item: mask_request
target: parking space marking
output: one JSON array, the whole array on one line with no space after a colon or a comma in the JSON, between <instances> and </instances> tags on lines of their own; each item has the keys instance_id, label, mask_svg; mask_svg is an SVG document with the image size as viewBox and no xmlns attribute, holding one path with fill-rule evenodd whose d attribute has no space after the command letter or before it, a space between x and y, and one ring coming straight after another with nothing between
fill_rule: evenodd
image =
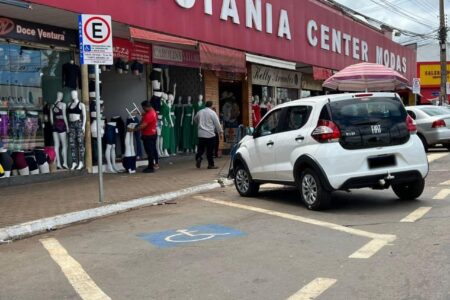
<instances>
[{"instance_id":1,"label":"parking space marking","mask_svg":"<svg viewBox=\"0 0 450 300\"><path fill-rule=\"evenodd\" d=\"M92 299L105 300L112 299L100 289L77 261L69 255L66 249L54 238L50 238L46 239L41 239L40 241L44 247L49 253L53 260L57 263L68 280L80 297L85 300Z\"/></svg>"},{"instance_id":2,"label":"parking space marking","mask_svg":"<svg viewBox=\"0 0 450 300\"><path fill-rule=\"evenodd\" d=\"M299 216L261 208L230 202L220 200L208 197L200 196L195 196L196 199L216 204L232 207L243 209L269 215L275 216L308 224L323 227L334 230L347 233L353 235L369 238L373 240L354 253L348 258L370 258L383 247L394 241L396 239L396 235L386 234L379 234L343 226L341 225L309 218Z\"/></svg>"},{"instance_id":3,"label":"parking space marking","mask_svg":"<svg viewBox=\"0 0 450 300\"><path fill-rule=\"evenodd\" d=\"M450 195L450 189L442 189L442 190L432 198L435 200L442 200L446 199L446 197Z\"/></svg>"},{"instance_id":4,"label":"parking space marking","mask_svg":"<svg viewBox=\"0 0 450 300\"><path fill-rule=\"evenodd\" d=\"M400 222L409 222L411 223L416 221L421 218L427 213L431 210L432 207L420 207L410 214L401 220Z\"/></svg>"},{"instance_id":5,"label":"parking space marking","mask_svg":"<svg viewBox=\"0 0 450 300\"><path fill-rule=\"evenodd\" d=\"M315 299L332 286L338 281L336 279L326 278L316 278L311 282L296 293L288 298L287 300L311 300Z\"/></svg>"},{"instance_id":6,"label":"parking space marking","mask_svg":"<svg viewBox=\"0 0 450 300\"><path fill-rule=\"evenodd\" d=\"M450 185L450 180L440 183L440 185Z\"/></svg>"},{"instance_id":7,"label":"parking space marking","mask_svg":"<svg viewBox=\"0 0 450 300\"><path fill-rule=\"evenodd\" d=\"M436 160L444 157L448 155L448 153L432 153L434 154L429 154L427 155L428 159L429 164L430 163Z\"/></svg>"}]
</instances>

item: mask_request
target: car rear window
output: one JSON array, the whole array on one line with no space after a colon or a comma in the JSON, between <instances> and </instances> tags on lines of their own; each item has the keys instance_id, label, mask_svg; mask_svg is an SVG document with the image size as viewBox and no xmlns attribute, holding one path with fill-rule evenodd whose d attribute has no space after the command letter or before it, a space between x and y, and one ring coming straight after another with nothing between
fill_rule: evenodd
<instances>
[{"instance_id":1,"label":"car rear window","mask_svg":"<svg viewBox=\"0 0 450 300\"><path fill-rule=\"evenodd\" d=\"M396 98L373 97L375 98L356 98L340 101L330 103L330 111L332 115L332 120L337 124L341 131L341 145L347 149L358 149L385 146L403 144L409 139L409 132L406 125L406 111L400 101Z\"/></svg>"},{"instance_id":2,"label":"car rear window","mask_svg":"<svg viewBox=\"0 0 450 300\"><path fill-rule=\"evenodd\" d=\"M450 114L450 110L446 108L433 106L421 106L419 109L426 113L427 115L432 116L436 116Z\"/></svg>"}]
</instances>

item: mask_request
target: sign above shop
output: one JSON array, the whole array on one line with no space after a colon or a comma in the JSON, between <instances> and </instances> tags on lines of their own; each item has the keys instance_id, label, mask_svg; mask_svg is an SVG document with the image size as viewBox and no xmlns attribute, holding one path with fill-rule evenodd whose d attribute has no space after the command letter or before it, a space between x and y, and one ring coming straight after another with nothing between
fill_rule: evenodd
<instances>
[{"instance_id":1,"label":"sign above shop","mask_svg":"<svg viewBox=\"0 0 450 300\"><path fill-rule=\"evenodd\" d=\"M28 41L37 43L61 46L77 45L78 43L76 31L63 28L29 22L20 20L3 17L0 17L0 38Z\"/></svg>"},{"instance_id":2,"label":"sign above shop","mask_svg":"<svg viewBox=\"0 0 450 300\"><path fill-rule=\"evenodd\" d=\"M300 89L301 87L301 73L293 71L286 70L257 65L252 65L252 84L257 85L279 87L283 88Z\"/></svg>"},{"instance_id":3,"label":"sign above shop","mask_svg":"<svg viewBox=\"0 0 450 300\"><path fill-rule=\"evenodd\" d=\"M173 48L164 46L153 45L153 63L164 64L179 66L195 68L200 68L200 56L199 52Z\"/></svg>"},{"instance_id":4,"label":"sign above shop","mask_svg":"<svg viewBox=\"0 0 450 300\"><path fill-rule=\"evenodd\" d=\"M102 15L83 15L85 14L79 16L79 27L80 49L80 64L101 65L113 65L113 57L111 17Z\"/></svg>"},{"instance_id":5,"label":"sign above shop","mask_svg":"<svg viewBox=\"0 0 450 300\"><path fill-rule=\"evenodd\" d=\"M147 64L151 64L151 55L152 51L151 49L151 45L142 43L134 42L134 43L126 39L118 38L113 38L113 54L114 58L120 58L126 61L132 61L136 60L142 63Z\"/></svg>"},{"instance_id":6,"label":"sign above shop","mask_svg":"<svg viewBox=\"0 0 450 300\"><path fill-rule=\"evenodd\" d=\"M418 75L420 78L420 82L422 87L431 87L440 86L441 80L441 71L440 69L441 67L439 62L421 62L419 63L418 64ZM450 64L447 64L447 81L450 81Z\"/></svg>"}]
</instances>

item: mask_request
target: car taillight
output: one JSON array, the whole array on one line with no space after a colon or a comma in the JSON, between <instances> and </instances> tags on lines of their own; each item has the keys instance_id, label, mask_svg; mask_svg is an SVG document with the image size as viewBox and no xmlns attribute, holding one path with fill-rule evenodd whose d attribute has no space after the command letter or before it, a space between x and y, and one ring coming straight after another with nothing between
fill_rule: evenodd
<instances>
[{"instance_id":1,"label":"car taillight","mask_svg":"<svg viewBox=\"0 0 450 300\"><path fill-rule=\"evenodd\" d=\"M408 115L406 119L407 128L410 133L416 133L417 131L416 123L415 122L412 118L412 117Z\"/></svg>"},{"instance_id":2,"label":"car taillight","mask_svg":"<svg viewBox=\"0 0 450 300\"><path fill-rule=\"evenodd\" d=\"M336 142L341 137L341 133L338 127L334 122L327 120L319 120L317 126L313 131L312 134L311 134L313 138L319 142L323 143L330 142Z\"/></svg>"},{"instance_id":3,"label":"car taillight","mask_svg":"<svg viewBox=\"0 0 450 300\"><path fill-rule=\"evenodd\" d=\"M436 120L438 121L434 121L432 124L432 128L435 128L446 127L446 124L444 120Z\"/></svg>"}]
</instances>

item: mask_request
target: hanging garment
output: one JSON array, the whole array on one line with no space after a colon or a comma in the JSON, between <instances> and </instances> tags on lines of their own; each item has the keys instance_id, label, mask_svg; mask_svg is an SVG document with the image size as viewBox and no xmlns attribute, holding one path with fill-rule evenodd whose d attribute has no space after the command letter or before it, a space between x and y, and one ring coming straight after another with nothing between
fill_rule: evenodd
<instances>
[{"instance_id":1,"label":"hanging garment","mask_svg":"<svg viewBox=\"0 0 450 300\"><path fill-rule=\"evenodd\" d=\"M117 127L109 124L106 124L105 133L105 143L108 145L116 145L117 139Z\"/></svg>"},{"instance_id":2,"label":"hanging garment","mask_svg":"<svg viewBox=\"0 0 450 300\"><path fill-rule=\"evenodd\" d=\"M125 134L126 130L124 121L123 120L120 116L115 116L111 118L111 121L116 123L116 125L118 132L118 136L120 143L119 142L120 147L120 151L119 154L122 155L124 154L125 150ZM117 147L116 150L117 152Z\"/></svg>"},{"instance_id":3,"label":"hanging garment","mask_svg":"<svg viewBox=\"0 0 450 300\"><path fill-rule=\"evenodd\" d=\"M28 166L27 161L26 161L24 152L13 152L11 156L11 157L13 160L13 164L12 169L15 170L21 170L27 168L28 168Z\"/></svg>"},{"instance_id":4,"label":"hanging garment","mask_svg":"<svg viewBox=\"0 0 450 300\"><path fill-rule=\"evenodd\" d=\"M48 103L43 107L44 125L44 145L47 146L54 146L53 133L52 124L51 126L50 117L50 106Z\"/></svg>"},{"instance_id":5,"label":"hanging garment","mask_svg":"<svg viewBox=\"0 0 450 300\"><path fill-rule=\"evenodd\" d=\"M9 119L9 117L7 113L5 114L0 114L0 137L8 137Z\"/></svg>"},{"instance_id":6,"label":"hanging garment","mask_svg":"<svg viewBox=\"0 0 450 300\"><path fill-rule=\"evenodd\" d=\"M128 132L128 130L125 136L125 151L124 156L122 162L123 166L128 173L135 173L136 171L136 154L134 145L135 141L134 140L134 136L133 132ZM138 125L138 123L134 123L132 118L128 118L127 121L127 125L129 128L133 128ZM130 122L129 124L128 122L129 120Z\"/></svg>"},{"instance_id":7,"label":"hanging garment","mask_svg":"<svg viewBox=\"0 0 450 300\"><path fill-rule=\"evenodd\" d=\"M182 149L182 126L181 121L183 110L183 106L181 105L176 105L172 108L174 108L175 116L175 140L176 148L180 149L181 147Z\"/></svg>"},{"instance_id":8,"label":"hanging garment","mask_svg":"<svg viewBox=\"0 0 450 300\"><path fill-rule=\"evenodd\" d=\"M162 117L163 124L162 129L161 136L163 139L163 149L165 150L169 150L171 141L170 140L171 123L170 108L167 103L163 100L161 107L161 109L160 113Z\"/></svg>"},{"instance_id":9,"label":"hanging garment","mask_svg":"<svg viewBox=\"0 0 450 300\"><path fill-rule=\"evenodd\" d=\"M259 105L258 104L254 104L252 105L253 121L253 127L256 127L259 123L261 119L261 110Z\"/></svg>"},{"instance_id":10,"label":"hanging garment","mask_svg":"<svg viewBox=\"0 0 450 300\"><path fill-rule=\"evenodd\" d=\"M150 101L153 108L158 114L160 113L161 105L161 97L153 96L152 96Z\"/></svg>"},{"instance_id":11,"label":"hanging garment","mask_svg":"<svg viewBox=\"0 0 450 300\"><path fill-rule=\"evenodd\" d=\"M193 126L192 124L193 106L188 104L183 107L183 111L182 132L182 141L183 149L186 150L191 150L193 149L192 138Z\"/></svg>"},{"instance_id":12,"label":"hanging garment","mask_svg":"<svg viewBox=\"0 0 450 300\"><path fill-rule=\"evenodd\" d=\"M175 112L175 108L173 105L170 110L170 118L171 116L173 126L170 129L170 138L169 153L172 154L176 154L177 150L177 145L176 132L178 129L176 126L177 121L176 118Z\"/></svg>"},{"instance_id":13,"label":"hanging garment","mask_svg":"<svg viewBox=\"0 0 450 300\"><path fill-rule=\"evenodd\" d=\"M84 136L83 130L82 125L83 127L83 121L79 120L74 122L69 122L69 135L71 155L72 159L72 163L76 163L78 164L81 162L85 163L84 162L85 153Z\"/></svg>"},{"instance_id":14,"label":"hanging garment","mask_svg":"<svg viewBox=\"0 0 450 300\"><path fill-rule=\"evenodd\" d=\"M81 71L79 66L75 64L67 63L63 65L62 70L62 77L63 87L67 87L73 89L71 90L76 90L77 88L81 89Z\"/></svg>"}]
</instances>

